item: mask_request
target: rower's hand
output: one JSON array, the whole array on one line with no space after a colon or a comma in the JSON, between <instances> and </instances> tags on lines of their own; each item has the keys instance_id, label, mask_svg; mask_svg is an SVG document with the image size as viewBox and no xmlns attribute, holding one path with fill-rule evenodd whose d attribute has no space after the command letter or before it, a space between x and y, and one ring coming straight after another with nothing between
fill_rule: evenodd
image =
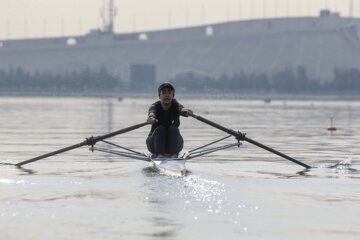
<instances>
[{"instance_id":1,"label":"rower's hand","mask_svg":"<svg viewBox=\"0 0 360 240\"><path fill-rule=\"evenodd\" d=\"M193 116L193 111L189 109L187 109L187 116Z\"/></svg>"},{"instance_id":2,"label":"rower's hand","mask_svg":"<svg viewBox=\"0 0 360 240\"><path fill-rule=\"evenodd\" d=\"M153 117L148 117L147 122L149 124L154 124L155 123L159 121Z\"/></svg>"}]
</instances>

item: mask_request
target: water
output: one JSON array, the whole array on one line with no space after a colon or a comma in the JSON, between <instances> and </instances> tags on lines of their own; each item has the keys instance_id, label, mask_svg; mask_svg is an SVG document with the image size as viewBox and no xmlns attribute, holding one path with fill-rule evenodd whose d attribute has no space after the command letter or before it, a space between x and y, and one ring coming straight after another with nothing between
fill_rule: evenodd
<instances>
[{"instance_id":1,"label":"water","mask_svg":"<svg viewBox=\"0 0 360 240\"><path fill-rule=\"evenodd\" d=\"M246 132L248 137L260 142L314 167L306 172L302 167L245 142L241 147L218 152L187 162L187 169L192 173L182 178L146 172L147 163L98 152L91 153L84 147L26 165L21 170L9 165L0 165L0 239L232 239L302 239L309 236L313 239L358 239L360 232L360 204L359 129L360 101L312 101L308 100L290 101L281 100L265 103L260 100L207 100L190 99L179 101L196 113L230 128ZM16 163L61 148L81 142L87 137L100 135L145 121L148 106L154 99L125 98L121 103L115 99L84 98L4 98L0 99L0 163ZM181 118L181 131L185 140L185 149L190 149L227 135L192 118ZM145 151L145 137L149 130L149 126L112 138L114 142L139 151ZM330 134L326 129L332 116L338 130Z\"/></svg>"}]
</instances>

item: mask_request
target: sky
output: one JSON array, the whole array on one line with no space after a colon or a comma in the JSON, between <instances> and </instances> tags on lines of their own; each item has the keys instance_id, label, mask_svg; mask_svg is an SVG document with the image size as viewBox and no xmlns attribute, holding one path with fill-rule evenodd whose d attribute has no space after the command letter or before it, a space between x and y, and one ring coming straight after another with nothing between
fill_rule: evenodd
<instances>
[{"instance_id":1,"label":"sky","mask_svg":"<svg viewBox=\"0 0 360 240\"><path fill-rule=\"evenodd\" d=\"M318 16L320 9L328 9L332 11L339 12L341 16L350 16L350 5L353 1L353 17L360 17L360 0L113 0L117 10L114 29L114 33L141 32L164 29L177 28L230 21L280 17ZM92 29L99 29L102 25L101 17L103 8L109 0L0 0L0 40L65 36L84 35Z\"/></svg>"}]
</instances>

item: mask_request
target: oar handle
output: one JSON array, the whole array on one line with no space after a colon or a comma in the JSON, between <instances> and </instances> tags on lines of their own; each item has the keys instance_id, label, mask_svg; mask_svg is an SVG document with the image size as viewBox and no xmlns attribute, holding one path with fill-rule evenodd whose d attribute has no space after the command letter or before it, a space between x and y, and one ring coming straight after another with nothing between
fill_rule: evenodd
<instances>
[{"instance_id":1,"label":"oar handle","mask_svg":"<svg viewBox=\"0 0 360 240\"><path fill-rule=\"evenodd\" d=\"M69 151L83 146L88 145L89 146L94 145L99 141L115 136L121 134L131 131L144 126L148 124L147 122L143 122L143 123L138 124L113 132L101 136L86 138L86 140L80 143L69 146L49 153L36 157L17 163L15 166L20 167L23 165L42 159L61 153Z\"/></svg>"},{"instance_id":2,"label":"oar handle","mask_svg":"<svg viewBox=\"0 0 360 240\"><path fill-rule=\"evenodd\" d=\"M238 141L246 141L266 150L271 152L291 161L304 167L308 169L312 168L308 165L301 162L282 153L269 147L251 139L247 137L242 133L238 131L238 132L220 125L207 119L200 116L194 115L193 116L194 118L198 120L216 128L234 136L235 136Z\"/></svg>"}]
</instances>

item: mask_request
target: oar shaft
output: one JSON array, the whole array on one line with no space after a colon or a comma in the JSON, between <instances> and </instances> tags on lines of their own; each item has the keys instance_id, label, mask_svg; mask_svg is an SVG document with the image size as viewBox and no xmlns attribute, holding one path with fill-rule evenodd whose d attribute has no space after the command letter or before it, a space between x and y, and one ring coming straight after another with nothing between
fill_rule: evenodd
<instances>
[{"instance_id":1,"label":"oar shaft","mask_svg":"<svg viewBox=\"0 0 360 240\"><path fill-rule=\"evenodd\" d=\"M306 168L311 168L310 166L301 162L282 153L267 146L253 140L245 136L243 133L234 131L234 130L227 128L209 120L202 117L201 116L193 115L193 117L200 121L205 123L218 129L230 134L234 136L239 140L243 140L253 144L259 147L271 152L302 166Z\"/></svg>"},{"instance_id":2,"label":"oar shaft","mask_svg":"<svg viewBox=\"0 0 360 240\"><path fill-rule=\"evenodd\" d=\"M245 141L246 141L253 144L257 146L273 153L284 158L289 160L306 168L308 169L312 168L310 166L295 159L278 151L260 143L249 138L245 137Z\"/></svg>"},{"instance_id":3,"label":"oar shaft","mask_svg":"<svg viewBox=\"0 0 360 240\"><path fill-rule=\"evenodd\" d=\"M15 166L19 167L26 164L42 159L61 153L69 151L83 146L87 145L91 146L96 144L96 142L109 138L114 136L128 132L144 126L148 124L149 123L145 122L143 123L137 124L117 131L100 136L87 138L86 140L80 143L63 148L43 155L26 160L19 163L15 164Z\"/></svg>"},{"instance_id":4,"label":"oar shaft","mask_svg":"<svg viewBox=\"0 0 360 240\"><path fill-rule=\"evenodd\" d=\"M193 115L193 117L200 121L205 123L216 128L234 136L237 138L243 138L243 134L239 132L237 132L233 130L220 125L207 119L197 115Z\"/></svg>"},{"instance_id":5,"label":"oar shaft","mask_svg":"<svg viewBox=\"0 0 360 240\"><path fill-rule=\"evenodd\" d=\"M120 130L110 133L100 136L96 137L96 142L99 141L115 136L121 134L137 129L144 126L148 124L147 122L142 122L144 123L137 124Z\"/></svg>"},{"instance_id":6,"label":"oar shaft","mask_svg":"<svg viewBox=\"0 0 360 240\"><path fill-rule=\"evenodd\" d=\"M86 145L86 141L83 142L78 144L77 144L61 149L45 154L40 156L29 159L25 161L23 161L19 163L15 164L15 166L19 167L26 164L42 159L55 155L61 153L69 151L80 147Z\"/></svg>"}]
</instances>

